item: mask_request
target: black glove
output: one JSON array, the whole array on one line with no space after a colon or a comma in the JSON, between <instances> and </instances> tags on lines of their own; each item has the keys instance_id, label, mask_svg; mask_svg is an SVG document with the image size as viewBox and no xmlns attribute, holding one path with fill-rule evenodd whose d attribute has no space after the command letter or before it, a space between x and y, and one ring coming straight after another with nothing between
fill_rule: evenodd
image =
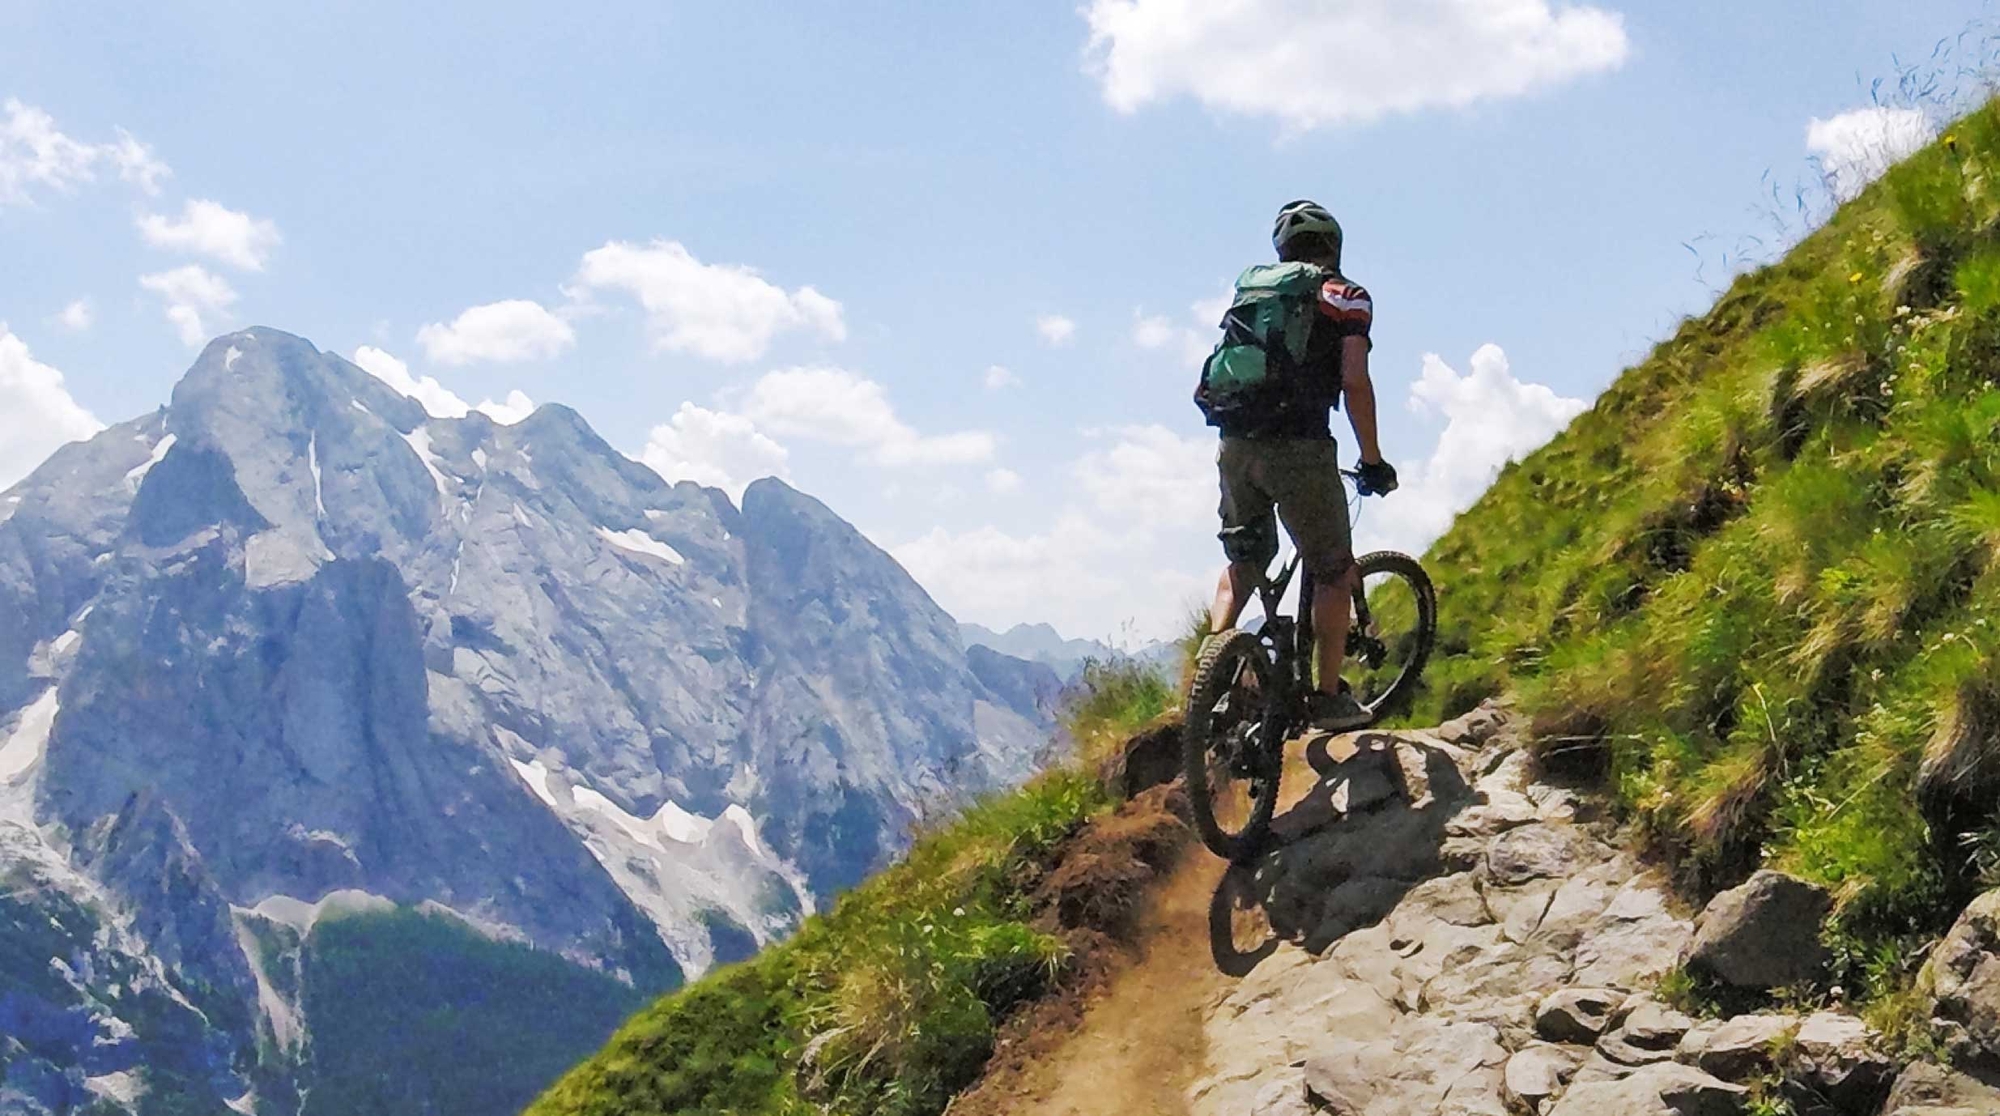
<instances>
[{"instance_id":1,"label":"black glove","mask_svg":"<svg viewBox=\"0 0 2000 1116\"><path fill-rule=\"evenodd\" d=\"M1399 485L1396 469L1385 461L1370 462L1360 462L1357 467L1357 492L1363 496L1384 496L1396 490Z\"/></svg>"}]
</instances>

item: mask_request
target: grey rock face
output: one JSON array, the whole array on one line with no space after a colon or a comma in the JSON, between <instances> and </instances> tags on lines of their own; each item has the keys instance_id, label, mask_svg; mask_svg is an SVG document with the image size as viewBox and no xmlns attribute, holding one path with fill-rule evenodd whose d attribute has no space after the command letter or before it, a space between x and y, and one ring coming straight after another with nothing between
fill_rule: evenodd
<instances>
[{"instance_id":1,"label":"grey rock face","mask_svg":"<svg viewBox=\"0 0 2000 1116\"><path fill-rule=\"evenodd\" d=\"M1551 1111L1553 1116L1607 1116L1614 1113L1624 1116L1735 1116L1747 1109L1749 1090L1717 1079L1695 1068L1672 1062L1665 1062L1637 1069L1629 1076L1616 1081L1580 1083L1572 1087Z\"/></svg>"},{"instance_id":2,"label":"grey rock face","mask_svg":"<svg viewBox=\"0 0 2000 1116\"><path fill-rule=\"evenodd\" d=\"M1921 980L1935 994L1935 1013L1942 1018L1963 1026L1970 1043L1987 1057L2000 1056L2000 889L1983 894L1968 905L1926 963Z\"/></svg>"},{"instance_id":3,"label":"grey rock face","mask_svg":"<svg viewBox=\"0 0 2000 1116\"><path fill-rule=\"evenodd\" d=\"M1831 897L1825 889L1774 870L1760 870L1741 886L1718 894L1703 910L1688 963L1735 987L1763 990L1811 981L1820 975L1828 957L1820 939L1820 926L1831 907Z\"/></svg>"},{"instance_id":4,"label":"grey rock face","mask_svg":"<svg viewBox=\"0 0 2000 1116\"><path fill-rule=\"evenodd\" d=\"M245 947L247 926L303 918L336 892L450 909L471 923L653 989L786 933L800 917L901 850L914 821L1030 774L1050 724L1054 687L1047 669L963 646L956 626L888 556L814 499L773 480L751 486L739 511L722 493L664 480L612 450L572 410L547 405L519 423L437 418L341 358L281 332L252 328L211 342L161 411L65 448L0 498L0 825L80 879L85 905L124 922L161 981L218 990L270 1034L288 1009Z\"/></svg>"}]
</instances>

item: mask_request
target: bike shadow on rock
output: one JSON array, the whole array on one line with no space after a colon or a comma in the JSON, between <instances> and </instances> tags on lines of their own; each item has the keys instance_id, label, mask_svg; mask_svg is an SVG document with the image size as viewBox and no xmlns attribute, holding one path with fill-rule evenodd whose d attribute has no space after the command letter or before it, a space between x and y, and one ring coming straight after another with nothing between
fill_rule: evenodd
<instances>
[{"instance_id":1,"label":"bike shadow on rock","mask_svg":"<svg viewBox=\"0 0 2000 1116\"><path fill-rule=\"evenodd\" d=\"M1446 869L1446 823L1476 798L1452 754L1435 744L1399 732L1365 731L1337 737L1314 733L1303 747L1305 764L1288 764L1288 782L1306 770L1317 777L1310 789L1273 820L1269 849L1252 860L1230 866L1219 883L1209 907L1210 948L1219 971L1233 977L1244 977L1286 941L1319 955L1350 932L1375 924L1392 911L1410 889Z\"/></svg>"}]
</instances>

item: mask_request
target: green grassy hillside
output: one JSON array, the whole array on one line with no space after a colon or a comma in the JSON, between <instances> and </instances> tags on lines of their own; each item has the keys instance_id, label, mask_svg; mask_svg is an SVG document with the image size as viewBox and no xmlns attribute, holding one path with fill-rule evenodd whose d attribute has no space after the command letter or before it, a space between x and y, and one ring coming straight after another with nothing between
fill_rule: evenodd
<instances>
[{"instance_id":1,"label":"green grassy hillside","mask_svg":"<svg viewBox=\"0 0 2000 1116\"><path fill-rule=\"evenodd\" d=\"M795 937L664 997L629 1021L598 1054L563 1078L528 1110L530 1116L635 1116L809 1113L931 1116L978 1075L992 1052L997 1027L1012 1011L1049 990L1071 969L1074 951L1115 920L1148 878L1147 860L1160 858L1184 829L1165 815L1134 810L1086 831L1092 819L1106 819L1112 806L1096 779L1084 771L1092 747L1123 737L1167 710L1175 694L1151 669L1136 663L1090 665L1068 711L1067 728L1085 747L1079 761L1049 772L1015 793L999 795L919 839L904 860L843 896L831 912L808 919Z\"/></svg>"},{"instance_id":2,"label":"green grassy hillside","mask_svg":"<svg viewBox=\"0 0 2000 1116\"><path fill-rule=\"evenodd\" d=\"M1766 862L1830 884L1842 899L1840 926L1878 951L1867 966L1879 983L1896 958L1894 939L1934 929L1980 872L2000 862L1990 808L2000 787L2000 633L1994 626L2000 579L2000 241L2000 115L1988 104L1850 203L1779 263L1738 279L1707 315L1687 321L1547 447L1509 469L1428 554L1442 596L1442 654L1414 716L1422 722L1510 690L1533 715L1546 755L1597 766L1621 805L1700 893Z\"/></svg>"}]
</instances>

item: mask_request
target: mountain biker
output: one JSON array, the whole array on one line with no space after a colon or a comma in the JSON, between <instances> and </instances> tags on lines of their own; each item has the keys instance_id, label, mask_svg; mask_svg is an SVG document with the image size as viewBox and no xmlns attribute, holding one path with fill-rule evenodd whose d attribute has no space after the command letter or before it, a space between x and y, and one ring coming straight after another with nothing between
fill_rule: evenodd
<instances>
[{"instance_id":1,"label":"mountain biker","mask_svg":"<svg viewBox=\"0 0 2000 1116\"><path fill-rule=\"evenodd\" d=\"M1303 277L1312 310L1300 299L1296 313L1308 316L1301 359L1270 353L1282 372L1241 405L1222 407L1211 394L1208 367L1196 397L1210 424L1219 427L1220 537L1229 565L1220 577L1210 614L1213 633L1231 630L1278 551L1275 519L1281 517L1315 586L1311 605L1319 689L1308 698L1312 725L1328 732L1363 726L1371 718L1339 678L1350 620L1354 565L1346 501L1329 414L1342 398L1359 450L1359 491L1385 495L1397 487L1396 471L1382 458L1377 441L1375 397L1368 367L1373 305L1367 291L1341 274L1342 230L1332 215L1316 202L1299 200L1282 207L1272 237L1280 262L1310 265L1318 271L1291 269L1290 274ZM1254 268L1239 281L1235 304L1224 320L1225 338L1212 364L1230 343L1233 321L1246 306L1246 285L1260 269ZM1260 374L1266 365L1261 353L1255 358Z\"/></svg>"}]
</instances>

